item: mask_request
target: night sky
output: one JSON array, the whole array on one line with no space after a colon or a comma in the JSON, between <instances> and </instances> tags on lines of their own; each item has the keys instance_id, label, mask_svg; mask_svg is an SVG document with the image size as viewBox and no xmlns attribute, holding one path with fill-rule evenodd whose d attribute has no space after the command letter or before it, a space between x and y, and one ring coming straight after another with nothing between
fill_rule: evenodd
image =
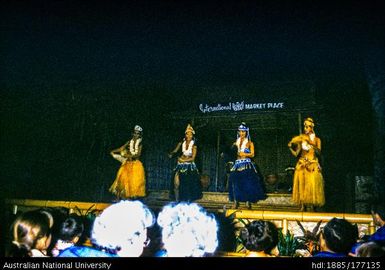
<instances>
[{"instance_id":1,"label":"night sky","mask_svg":"<svg viewBox=\"0 0 385 270\"><path fill-rule=\"evenodd\" d=\"M322 1L235 1L198 3L179 1L127 1L123 3L107 1L2 1L0 31L1 178L6 185L1 195L9 196L60 199L83 199L76 195L96 181L96 185L113 177L116 169L106 150L120 146L128 137L131 127L138 121L153 135L158 129L165 133L170 126L165 114L188 111L207 98L207 89L241 89L248 85L287 82L311 82L315 87L315 99L325 109L327 121L323 122L323 137L332 139L335 144L350 142L356 144L356 148L345 149L344 155L356 154L361 157L351 158L341 166L344 170L339 176L354 173L371 174L371 139L365 139L362 131L372 127L372 112L367 77L367 63L377 55L383 55L384 43L383 1L345 1L327 4ZM218 102L223 102L237 95L236 91L218 91ZM84 195L84 200L103 200L108 197L100 190L100 194ZM363 158L367 160L360 170L356 170ZM75 190L68 188L68 183L78 186ZM88 163L95 163L91 173ZM80 171L73 180L73 170ZM62 189L62 195L56 193L55 188ZM170 142L164 148L172 147Z\"/></svg>"}]
</instances>

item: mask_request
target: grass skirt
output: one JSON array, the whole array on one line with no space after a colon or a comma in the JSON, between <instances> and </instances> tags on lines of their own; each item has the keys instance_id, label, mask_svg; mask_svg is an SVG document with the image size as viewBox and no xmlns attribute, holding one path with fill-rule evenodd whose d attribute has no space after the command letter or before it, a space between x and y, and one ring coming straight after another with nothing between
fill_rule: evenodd
<instances>
[{"instance_id":1,"label":"grass skirt","mask_svg":"<svg viewBox=\"0 0 385 270\"><path fill-rule=\"evenodd\" d=\"M127 161L126 163L122 164L118 171L117 176L115 180L109 189L110 192L123 199L131 198L136 197L142 197L146 196L146 188L145 173L143 165L141 161L137 160L133 161Z\"/></svg>"},{"instance_id":2,"label":"grass skirt","mask_svg":"<svg viewBox=\"0 0 385 270\"><path fill-rule=\"evenodd\" d=\"M325 204L324 187L324 182L323 177L321 173L321 169L317 160L308 160L301 157L297 163L293 179L293 201L297 204L308 204L316 206L322 206Z\"/></svg>"}]
</instances>

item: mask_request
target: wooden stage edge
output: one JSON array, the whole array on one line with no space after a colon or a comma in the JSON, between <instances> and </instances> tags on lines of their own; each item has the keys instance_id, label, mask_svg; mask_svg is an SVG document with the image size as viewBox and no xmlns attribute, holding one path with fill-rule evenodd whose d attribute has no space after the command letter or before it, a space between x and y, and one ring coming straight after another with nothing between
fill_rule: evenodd
<instances>
[{"instance_id":1,"label":"wooden stage edge","mask_svg":"<svg viewBox=\"0 0 385 270\"><path fill-rule=\"evenodd\" d=\"M371 215L367 214L343 213L311 212L304 212L299 210L299 207L292 203L291 198L291 194L281 194L277 193L269 194L267 199L252 205L252 209L247 209L243 202L238 209L231 209L232 203L228 201L228 193L210 192L204 192L204 197L196 202L211 212L222 213L227 216L231 216L237 219L258 219L276 221L282 228L285 233L290 225L289 224L297 221L310 223L317 222L320 220L324 223L335 217L340 218L344 218L350 222L364 225L367 229L367 233L372 233L376 230ZM92 202L70 201L37 200L35 199L14 199L10 198L5 200L5 204L9 211L15 214L20 211L24 211L28 209L51 207L64 207L70 209L70 212L79 211L83 214L90 210L101 211L114 202ZM149 190L148 196L141 200L153 210L158 210L171 201L168 199L168 191L153 191Z\"/></svg>"}]
</instances>

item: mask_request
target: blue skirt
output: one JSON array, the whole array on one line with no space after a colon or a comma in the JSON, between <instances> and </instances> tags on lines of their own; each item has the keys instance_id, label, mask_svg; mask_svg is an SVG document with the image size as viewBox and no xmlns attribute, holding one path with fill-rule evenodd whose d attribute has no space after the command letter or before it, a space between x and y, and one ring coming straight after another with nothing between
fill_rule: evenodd
<instances>
[{"instance_id":1,"label":"blue skirt","mask_svg":"<svg viewBox=\"0 0 385 270\"><path fill-rule=\"evenodd\" d=\"M266 199L265 187L264 185L262 176L258 172L254 165L250 159L244 159L240 160L237 160L231 170L229 178L229 201L250 202L255 202Z\"/></svg>"},{"instance_id":2,"label":"blue skirt","mask_svg":"<svg viewBox=\"0 0 385 270\"><path fill-rule=\"evenodd\" d=\"M179 201L194 201L202 198L203 196L202 189L202 185L200 179L200 175L195 163L181 163L176 166L172 175L170 193L170 199L175 200L174 186L174 182L175 174L179 174L180 185L179 186Z\"/></svg>"}]
</instances>

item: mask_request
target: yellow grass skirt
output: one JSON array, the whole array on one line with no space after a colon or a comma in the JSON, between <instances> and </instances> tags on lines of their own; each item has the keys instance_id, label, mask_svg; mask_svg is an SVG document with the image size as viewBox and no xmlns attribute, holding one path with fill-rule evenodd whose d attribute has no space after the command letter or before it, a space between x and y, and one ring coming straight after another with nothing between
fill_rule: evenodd
<instances>
[{"instance_id":1,"label":"yellow grass skirt","mask_svg":"<svg viewBox=\"0 0 385 270\"><path fill-rule=\"evenodd\" d=\"M307 205L322 206L325 204L324 187L324 182L320 167L318 161L314 160L310 161L302 158L298 162L294 173L293 184L293 201L297 204L302 204Z\"/></svg>"},{"instance_id":2,"label":"yellow grass skirt","mask_svg":"<svg viewBox=\"0 0 385 270\"><path fill-rule=\"evenodd\" d=\"M137 160L133 161L127 161L126 163L122 164L118 171L117 176L115 180L109 189L110 192L121 198L125 199L135 197L142 197L146 196L146 188L145 173L143 165L141 161Z\"/></svg>"}]
</instances>

